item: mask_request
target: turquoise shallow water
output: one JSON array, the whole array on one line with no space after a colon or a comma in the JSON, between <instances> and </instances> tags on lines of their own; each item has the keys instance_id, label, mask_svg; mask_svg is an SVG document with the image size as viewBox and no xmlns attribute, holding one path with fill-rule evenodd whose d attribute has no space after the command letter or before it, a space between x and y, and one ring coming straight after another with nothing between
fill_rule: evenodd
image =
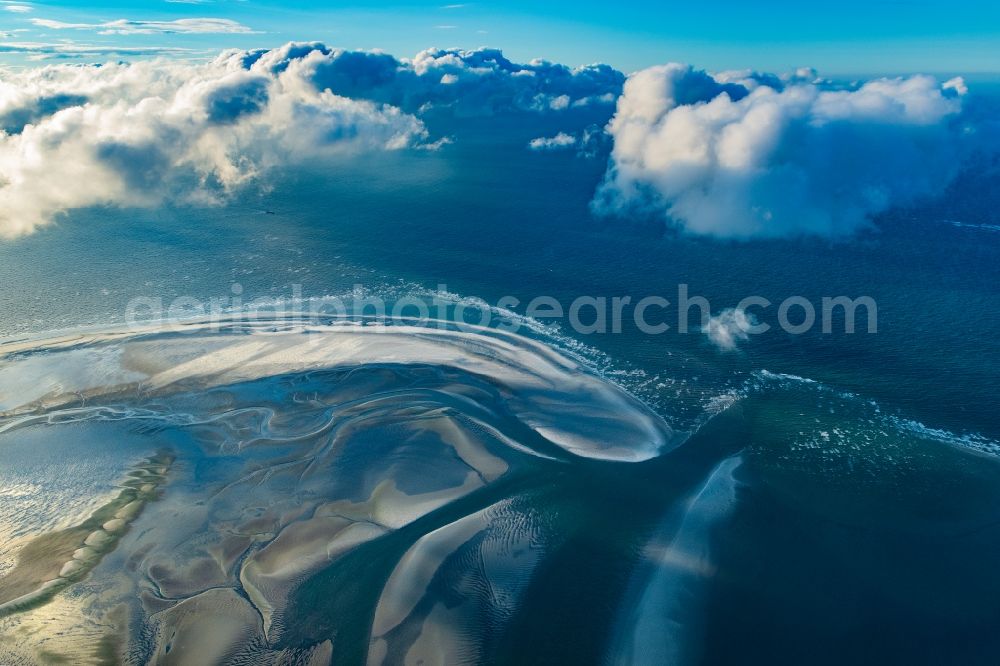
<instances>
[{"instance_id":1,"label":"turquoise shallow water","mask_svg":"<svg viewBox=\"0 0 1000 666\"><path fill-rule=\"evenodd\" d=\"M97 618L119 599L129 600L125 651L136 660L180 649L169 635L200 637L187 619L205 612L237 619L237 658L281 652L332 654L336 664L433 656L442 648L469 661L526 662L993 663L1000 582L992 562L999 541L996 380L1000 373L1000 234L965 204L894 212L876 230L848 242L803 240L733 243L676 237L648 225L594 219L586 209L605 162L567 155L528 153L522 130L497 119L487 140L476 129L441 153L398 154L283 176L268 196L247 196L225 208L77 212L30 237L0 245L0 328L17 340L57 329L112 328L133 297L231 299L237 282L244 300L315 297L347 294L358 284L370 295L426 298L442 284L461 297L552 296L567 304L580 295L674 298L679 282L711 301L713 314L754 293L778 302L789 296L872 296L879 305L878 334L767 333L723 354L701 334L645 335L626 322L622 333L589 335L524 326L520 332L574 364L542 391L429 348L399 359L389 350L371 362L299 364L312 347L256 365L259 348L233 352L230 371L198 365L166 387L137 389L135 377L112 381L116 342L81 342L76 363L34 343L1 361L3 408L49 395L66 399L30 408L40 417L28 424L9 412L0 426L4 495L22 503L31 489L56 485L68 512L85 513L131 464L166 446L179 456L162 497L86 582L69 592ZM220 334L148 338L137 373L164 370L230 339ZM581 397L580 376L634 397L602 412ZM551 429L559 425L593 440L582 453ZM21 531L51 529L50 520L15 511ZM304 543L288 569L280 553Z\"/></svg>"}]
</instances>

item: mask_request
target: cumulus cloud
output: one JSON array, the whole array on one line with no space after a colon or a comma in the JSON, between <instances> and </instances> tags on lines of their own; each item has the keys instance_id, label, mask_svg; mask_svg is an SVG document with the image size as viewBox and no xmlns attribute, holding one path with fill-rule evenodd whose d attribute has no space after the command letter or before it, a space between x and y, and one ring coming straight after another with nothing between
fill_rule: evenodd
<instances>
[{"instance_id":1,"label":"cumulus cloud","mask_svg":"<svg viewBox=\"0 0 1000 666\"><path fill-rule=\"evenodd\" d=\"M26 233L67 209L93 205L157 205L168 198L211 201L277 167L332 151L441 146L447 139L431 142L423 122L433 110L473 117L511 112L555 117L577 108L618 103L609 126L539 136L527 145L534 151L568 150L584 156L610 155L609 168L593 204L596 212L653 214L692 233L741 238L802 234L845 235L862 228L879 212L942 191L960 168L965 143L984 145L983 135L964 126L963 99L968 89L960 77L941 83L925 75L839 86L806 69L780 76L746 70L711 74L678 63L651 68L628 77L604 64L573 68L541 60L515 64L496 49L430 49L403 59L382 52L333 49L319 43L291 43L275 49L229 50L210 63L166 61L86 67L65 65L1 72L0 96L0 236ZM0 42L0 52L24 53L33 58L96 58L104 56L192 55L183 49L79 44L69 42ZM151 33L249 31L245 26L224 20L183 19L163 22L117 21L87 25L38 20L49 28Z\"/></svg>"},{"instance_id":2,"label":"cumulus cloud","mask_svg":"<svg viewBox=\"0 0 1000 666\"><path fill-rule=\"evenodd\" d=\"M395 149L423 144L427 133L421 120L396 108L366 100L352 100L317 87L293 67L246 68L242 54L229 53L207 64L161 61L89 66L59 65L3 72L0 89L0 235L10 237L29 232L67 210L94 205L157 206L169 199L209 204L274 168L304 162L342 151Z\"/></svg>"},{"instance_id":3,"label":"cumulus cloud","mask_svg":"<svg viewBox=\"0 0 1000 666\"><path fill-rule=\"evenodd\" d=\"M32 7L28 5L16 4L6 4L3 8L5 11L15 13L28 13L32 11Z\"/></svg>"},{"instance_id":4,"label":"cumulus cloud","mask_svg":"<svg viewBox=\"0 0 1000 666\"><path fill-rule=\"evenodd\" d=\"M685 65L673 64L645 69L629 77L608 130L615 140L608 172L593 207L604 214L639 210L657 215L689 232L724 237L746 238L812 234L835 236L849 234L869 224L872 216L889 208L942 192L960 168L961 134L959 119L965 86L959 78L943 84L928 76L874 80L844 90L818 79L812 70L802 70L783 78L751 72L732 72L713 76Z\"/></svg>"},{"instance_id":5,"label":"cumulus cloud","mask_svg":"<svg viewBox=\"0 0 1000 666\"><path fill-rule=\"evenodd\" d=\"M121 19L113 21L93 24L87 23L70 23L54 20L35 18L30 22L38 27L56 30L95 30L104 35L190 34L248 34L256 32L248 27L233 20L213 18L188 18L169 21L149 21Z\"/></svg>"},{"instance_id":6,"label":"cumulus cloud","mask_svg":"<svg viewBox=\"0 0 1000 666\"><path fill-rule=\"evenodd\" d=\"M737 349L740 343L749 339L749 333L756 324L755 318L741 309L729 308L721 312L716 316L710 317L703 329L704 333L717 348L723 351L733 351Z\"/></svg>"},{"instance_id":7,"label":"cumulus cloud","mask_svg":"<svg viewBox=\"0 0 1000 666\"><path fill-rule=\"evenodd\" d=\"M94 66L59 65L2 72L0 92L0 236L28 233L70 209L97 205L156 206L168 200L212 202L279 167L339 151L396 149L411 146L435 148L448 143L447 137L431 142L421 116L434 108L467 115L515 112L554 114L589 104L609 104L620 91L625 76L605 64L574 69L545 61L515 64L496 50L427 50L410 59L398 59L385 53L331 49L320 43L291 43L272 50L226 51L209 64L162 60ZM157 53L154 47L125 48L106 46L0 42L0 51L19 52L40 58ZM122 22L58 25L58 29L91 28L161 32L221 29L228 25L181 22ZM573 138L577 150L588 150L605 132L595 127Z\"/></svg>"},{"instance_id":8,"label":"cumulus cloud","mask_svg":"<svg viewBox=\"0 0 1000 666\"><path fill-rule=\"evenodd\" d=\"M575 151L578 157L596 157L605 148L610 138L603 129L595 125L591 125L578 133L559 132L555 135L550 137L540 137L530 140L528 146L530 150L539 152L560 151Z\"/></svg>"},{"instance_id":9,"label":"cumulus cloud","mask_svg":"<svg viewBox=\"0 0 1000 666\"><path fill-rule=\"evenodd\" d=\"M521 64L510 61L497 49L484 48L472 50L446 49L428 49L409 59L399 59L381 52L331 49L321 44L293 44L274 51L248 53L243 56L248 68L277 70L294 68L309 76L317 87L330 89L334 94L391 104L409 112L417 112L431 108L450 108L459 114L476 115L513 111L553 112L595 104L612 104L620 93L625 76L610 66L599 64L575 68L542 60Z\"/></svg>"}]
</instances>

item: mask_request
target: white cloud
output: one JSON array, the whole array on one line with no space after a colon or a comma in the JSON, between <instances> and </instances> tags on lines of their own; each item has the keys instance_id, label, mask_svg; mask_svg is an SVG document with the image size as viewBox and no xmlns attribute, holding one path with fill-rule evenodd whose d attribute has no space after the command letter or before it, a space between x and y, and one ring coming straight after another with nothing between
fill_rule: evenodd
<instances>
[{"instance_id":1,"label":"white cloud","mask_svg":"<svg viewBox=\"0 0 1000 666\"><path fill-rule=\"evenodd\" d=\"M98 24L71 23L53 20L37 18L29 19L33 25L44 28L57 30L68 29L94 29L100 27Z\"/></svg>"},{"instance_id":2,"label":"white cloud","mask_svg":"<svg viewBox=\"0 0 1000 666\"><path fill-rule=\"evenodd\" d=\"M600 155L605 157L610 137L602 128L596 125L590 125L579 132L572 134L565 132L560 132L550 137L539 137L529 141L528 148L534 152L574 151L577 157L588 158L593 158Z\"/></svg>"},{"instance_id":3,"label":"white cloud","mask_svg":"<svg viewBox=\"0 0 1000 666\"><path fill-rule=\"evenodd\" d=\"M64 65L0 71L0 236L17 236L53 221L63 211L96 205L157 206L167 201L196 202L225 201L226 195L287 165L309 163L328 154L345 151L396 149L411 146L434 150L448 143L447 137L432 142L419 115L436 108L466 116L518 112L557 114L582 104L601 103L620 89L624 76L605 64L574 69L544 61L514 64L496 50L429 50L403 61L385 53L336 50L317 43L291 43L273 50L227 51L209 64L164 60L94 66ZM182 49L81 44L69 42L0 42L0 52L20 53L39 59L164 54L193 55ZM576 140L581 152L604 132L590 128Z\"/></svg>"},{"instance_id":4,"label":"white cloud","mask_svg":"<svg viewBox=\"0 0 1000 666\"><path fill-rule=\"evenodd\" d=\"M872 215L922 196L940 193L954 177L959 165L955 123L965 86L960 80L941 85L929 76L873 80L853 89L834 89L822 82L815 83L815 72L806 69L784 79L748 72L712 76L683 65L673 64L646 69L629 77L608 130L615 140L606 180L595 200L595 211L608 212L641 211L658 215L692 233L741 238L813 234L836 236L851 233L869 224Z\"/></svg>"},{"instance_id":5,"label":"white cloud","mask_svg":"<svg viewBox=\"0 0 1000 666\"><path fill-rule=\"evenodd\" d=\"M6 4L3 8L5 11L15 13L28 13L33 11L32 7L27 5L17 4Z\"/></svg>"},{"instance_id":6,"label":"white cloud","mask_svg":"<svg viewBox=\"0 0 1000 666\"><path fill-rule=\"evenodd\" d=\"M651 68L626 77L605 64L573 68L541 60L515 64L496 49L428 49L407 60L383 53L332 49L318 43L292 43L272 50L228 51L211 63L153 62L96 67L62 66L0 72L0 160L0 236L25 233L52 220L60 211L98 204L155 205L168 198L216 198L274 168L335 150L443 146L429 141L421 117L430 110L446 110L462 116L529 112L555 117L586 105L619 102L609 126L538 137L529 143L530 150L572 150L585 157L611 155L607 174L593 205L598 212L652 214L693 233L736 238L771 237L801 234L844 235L866 226L873 214L943 190L960 166L964 142L984 144L986 133L967 129L959 120L966 86L960 78L940 84L931 77L881 79L839 89L807 69L782 77L745 70L712 75L676 64ZM192 51L168 47L121 47L94 44L0 41L0 53L22 53L33 59L96 58L107 56L194 55ZM60 29L211 30L202 18L177 21L62 24Z\"/></svg>"},{"instance_id":7,"label":"white cloud","mask_svg":"<svg viewBox=\"0 0 1000 666\"><path fill-rule=\"evenodd\" d=\"M578 140L575 136L564 132L560 132L552 137L541 137L533 139L529 142L529 148L536 151L549 150L561 150L573 148L577 146Z\"/></svg>"},{"instance_id":8,"label":"white cloud","mask_svg":"<svg viewBox=\"0 0 1000 666\"><path fill-rule=\"evenodd\" d=\"M964 95L968 93L968 88L963 78L961 77L955 77L950 79L942 84L942 90L951 90L960 95Z\"/></svg>"},{"instance_id":9,"label":"white cloud","mask_svg":"<svg viewBox=\"0 0 1000 666\"><path fill-rule=\"evenodd\" d=\"M423 143L427 133L420 120L395 108L339 96L317 88L295 71L246 70L239 55L228 54L208 64L159 61L93 66L58 65L24 70L5 70L0 78L0 191L0 235L9 237L27 233L51 221L62 211L94 205L156 206L168 199L201 203L224 200L227 194L251 182L265 179L270 170L294 163L307 163L329 154L347 151L396 149Z\"/></svg>"},{"instance_id":10,"label":"white cloud","mask_svg":"<svg viewBox=\"0 0 1000 666\"><path fill-rule=\"evenodd\" d=\"M0 42L0 53L21 53L37 59L49 59L101 58L109 56L188 56L193 53L190 49L160 46L136 47L86 44L69 41L59 42Z\"/></svg>"},{"instance_id":11,"label":"white cloud","mask_svg":"<svg viewBox=\"0 0 1000 666\"><path fill-rule=\"evenodd\" d=\"M749 332L756 324L754 317L741 309L730 308L722 311L716 316L709 319L703 330L705 334L712 343L722 351L733 351L737 349L740 343L749 339Z\"/></svg>"},{"instance_id":12,"label":"white cloud","mask_svg":"<svg viewBox=\"0 0 1000 666\"><path fill-rule=\"evenodd\" d=\"M251 28L230 19L202 18L189 18L170 21L149 21L121 19L109 22L93 24L85 23L69 23L55 20L35 18L30 21L38 27L56 30L94 30L104 35L173 34L251 34L255 32Z\"/></svg>"},{"instance_id":13,"label":"white cloud","mask_svg":"<svg viewBox=\"0 0 1000 666\"><path fill-rule=\"evenodd\" d=\"M312 71L318 85L328 87L335 93L393 104L411 112L430 107L438 108L449 107L462 114L488 114L513 110L545 112L556 112L588 104L610 104L620 92L625 76L607 65L590 65L576 69L542 60L521 64L510 61L497 49L484 48L472 50L448 49L429 49L417 54L413 59L399 59L384 53L333 49L317 44L296 46L285 51L275 50L258 66L281 67L292 66Z\"/></svg>"}]
</instances>

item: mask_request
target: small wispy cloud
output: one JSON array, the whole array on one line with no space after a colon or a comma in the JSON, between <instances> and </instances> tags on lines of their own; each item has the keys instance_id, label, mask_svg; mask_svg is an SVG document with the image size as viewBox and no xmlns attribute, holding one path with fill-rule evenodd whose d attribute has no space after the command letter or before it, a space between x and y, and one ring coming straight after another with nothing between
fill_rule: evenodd
<instances>
[{"instance_id":1,"label":"small wispy cloud","mask_svg":"<svg viewBox=\"0 0 1000 666\"><path fill-rule=\"evenodd\" d=\"M450 25L446 24L444 25L439 25L433 26L436 28L434 29L445 30L449 30L456 29L459 27L456 25Z\"/></svg>"},{"instance_id":2,"label":"small wispy cloud","mask_svg":"<svg viewBox=\"0 0 1000 666\"><path fill-rule=\"evenodd\" d=\"M6 5L2 8L6 11L14 13L28 13L34 10L30 5L16 4L4 4Z\"/></svg>"},{"instance_id":3,"label":"small wispy cloud","mask_svg":"<svg viewBox=\"0 0 1000 666\"><path fill-rule=\"evenodd\" d=\"M35 18L30 21L37 27L55 30L95 30L104 35L175 34L252 34L257 32L239 22L228 19L198 18L181 19L170 21L150 21L121 19L103 23L71 23L55 20Z\"/></svg>"},{"instance_id":4,"label":"small wispy cloud","mask_svg":"<svg viewBox=\"0 0 1000 666\"><path fill-rule=\"evenodd\" d=\"M440 7L440 9L445 10L455 10L464 8L468 6L467 4L448 4Z\"/></svg>"},{"instance_id":5,"label":"small wispy cloud","mask_svg":"<svg viewBox=\"0 0 1000 666\"><path fill-rule=\"evenodd\" d=\"M577 138L570 134L564 132L560 132L552 137L540 137L533 139L529 142L529 148L536 151L569 149L577 146Z\"/></svg>"},{"instance_id":6,"label":"small wispy cloud","mask_svg":"<svg viewBox=\"0 0 1000 666\"><path fill-rule=\"evenodd\" d=\"M729 308L710 318L703 331L712 343L721 351L735 351L741 343L749 339L749 334L757 323L755 318L741 309Z\"/></svg>"},{"instance_id":7,"label":"small wispy cloud","mask_svg":"<svg viewBox=\"0 0 1000 666\"><path fill-rule=\"evenodd\" d=\"M94 45L77 43L70 41L51 42L0 42L0 53L24 54L35 60L53 58L66 59L111 56L146 56L165 55L180 56L192 54L196 52L186 48L153 46L147 47L128 47L105 45Z\"/></svg>"}]
</instances>

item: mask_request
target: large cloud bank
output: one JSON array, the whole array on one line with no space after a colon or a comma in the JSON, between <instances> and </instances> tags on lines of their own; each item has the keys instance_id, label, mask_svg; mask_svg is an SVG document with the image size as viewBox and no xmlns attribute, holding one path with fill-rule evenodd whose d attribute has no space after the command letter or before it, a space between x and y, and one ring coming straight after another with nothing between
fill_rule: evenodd
<instances>
[{"instance_id":1,"label":"large cloud bank","mask_svg":"<svg viewBox=\"0 0 1000 666\"><path fill-rule=\"evenodd\" d=\"M290 44L274 50L225 53L210 63L198 64L165 60L97 66L57 65L32 69L3 71L0 80L0 236L11 237L27 233L53 220L63 211L95 205L158 206L167 200L212 203L271 169L343 151L383 150L435 146L419 116L431 108L445 108L464 114L489 114L505 111L557 113L574 106L614 102L625 77L606 65L575 69L544 62L515 65L495 50L461 51L428 50L412 60L398 60L387 54L330 49L321 44Z\"/></svg>"},{"instance_id":2,"label":"large cloud bank","mask_svg":"<svg viewBox=\"0 0 1000 666\"><path fill-rule=\"evenodd\" d=\"M229 57L205 65L159 62L83 67L63 65L8 73L0 84L0 216L0 235L11 236L27 233L64 210L94 205L155 206L170 198L209 201L241 185L268 167L308 159L331 151L400 148L423 141L427 132L419 120L394 108L341 97L317 89L292 74L248 71Z\"/></svg>"},{"instance_id":3,"label":"large cloud bank","mask_svg":"<svg viewBox=\"0 0 1000 666\"><path fill-rule=\"evenodd\" d=\"M943 191L960 168L962 146L961 99L966 90L960 78L942 84L928 76L876 80L842 90L814 79L807 69L783 80L771 75L729 73L715 76L676 63L643 70L629 77L608 130L615 140L608 172L594 205L600 212L651 212L692 233L734 238L771 237L804 234L834 236L850 234L869 224L872 215Z\"/></svg>"},{"instance_id":4,"label":"large cloud bank","mask_svg":"<svg viewBox=\"0 0 1000 666\"><path fill-rule=\"evenodd\" d=\"M878 212L942 192L960 169L969 144L984 145L962 108L966 85L957 79L942 84L929 76L878 80L839 89L805 69L785 77L749 72L707 73L677 64L649 68L628 77L604 64L573 68L545 61L514 64L495 49L429 49L408 60L379 52L337 50L318 43L292 43L270 50L228 51L206 64L164 60L94 66L56 65L23 70L0 70L0 238L26 234L71 209L98 205L157 206L169 201L211 203L283 166L311 163L331 153L437 147L448 137L430 135L424 122L432 111L458 117L515 113L547 119L538 126L551 132L566 112L588 106L616 113L607 127L538 135L528 146L535 151L572 150L589 157L604 155L613 140L608 171L593 203L597 212L654 215L693 233L741 238L803 234L846 235L865 227Z\"/></svg>"}]
</instances>

